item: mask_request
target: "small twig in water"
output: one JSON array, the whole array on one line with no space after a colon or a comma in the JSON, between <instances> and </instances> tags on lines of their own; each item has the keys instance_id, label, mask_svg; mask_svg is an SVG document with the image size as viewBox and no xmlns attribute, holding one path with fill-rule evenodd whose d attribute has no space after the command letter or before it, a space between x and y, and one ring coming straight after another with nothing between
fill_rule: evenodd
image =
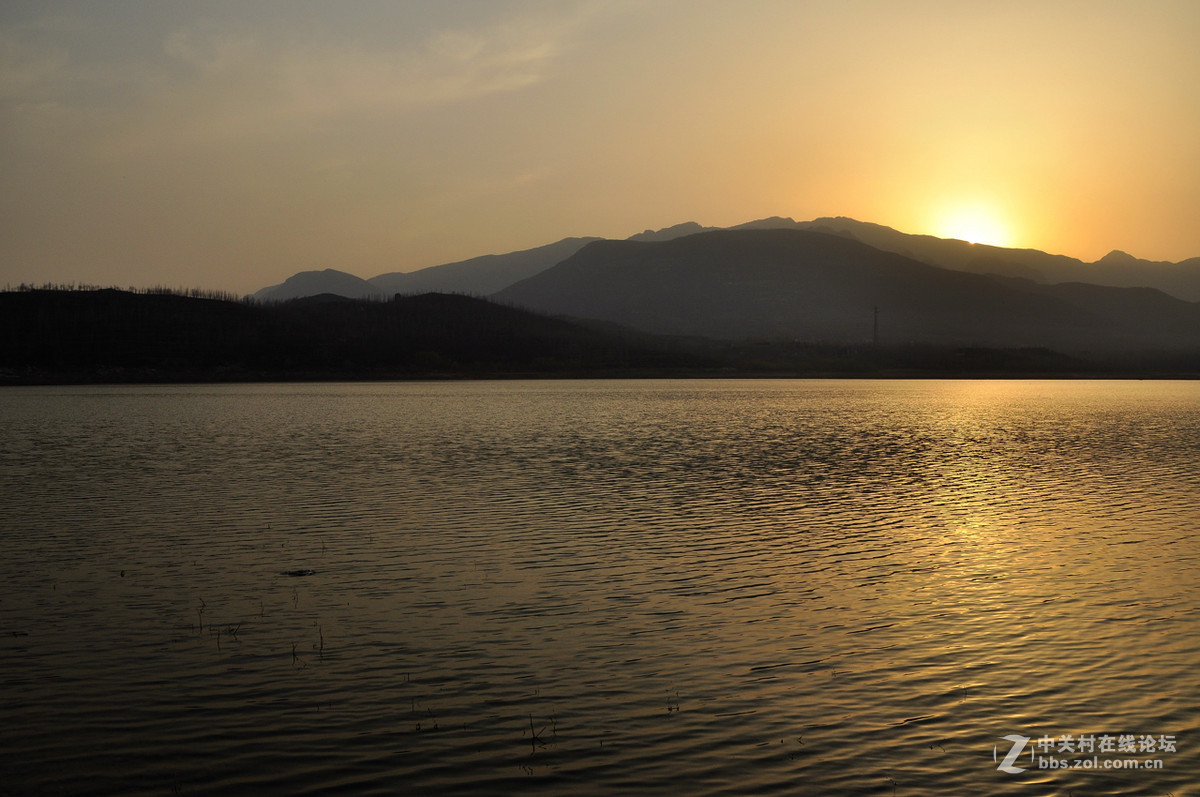
<instances>
[{"instance_id":1,"label":"small twig in water","mask_svg":"<svg viewBox=\"0 0 1200 797\"><path fill-rule=\"evenodd\" d=\"M531 735L531 751L535 751L536 749L535 745L545 746L540 737L541 733L545 730L545 725L541 730L535 731L531 713L529 716L529 724Z\"/></svg>"}]
</instances>

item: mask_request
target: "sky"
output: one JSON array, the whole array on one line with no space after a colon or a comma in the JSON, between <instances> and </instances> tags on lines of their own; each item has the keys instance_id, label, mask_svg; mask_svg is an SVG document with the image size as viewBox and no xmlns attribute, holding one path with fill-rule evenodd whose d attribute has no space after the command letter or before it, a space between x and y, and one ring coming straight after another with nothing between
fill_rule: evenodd
<instances>
[{"instance_id":1,"label":"sky","mask_svg":"<svg viewBox=\"0 0 1200 797\"><path fill-rule=\"evenodd\" d=\"M1200 8L1198 0L1051 0L991 2L964 0L462 0L205 2L4 0L0 13L0 288L50 282L126 287L183 287L249 293L305 270L332 268L365 277L540 246L571 235L618 238L687 221L723 227L769 216L847 216L908 231L1048 251L1092 261L1117 248L1144 259L1176 261L1200 255Z\"/></svg>"}]
</instances>

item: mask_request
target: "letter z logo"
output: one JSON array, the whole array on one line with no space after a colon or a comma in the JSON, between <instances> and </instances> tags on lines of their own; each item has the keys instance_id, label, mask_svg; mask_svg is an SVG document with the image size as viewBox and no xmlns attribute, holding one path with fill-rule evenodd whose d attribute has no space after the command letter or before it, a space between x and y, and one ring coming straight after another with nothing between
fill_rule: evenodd
<instances>
[{"instance_id":1,"label":"letter z logo","mask_svg":"<svg viewBox=\"0 0 1200 797\"><path fill-rule=\"evenodd\" d=\"M1026 737L1014 734L1002 737L1004 740L1012 742L1012 745L1004 758L997 767L998 770L1012 774L1016 774L1025 771L1025 768L1014 766L1015 762L1023 750L1030 737ZM994 762L998 757L998 746L994 746Z\"/></svg>"}]
</instances>

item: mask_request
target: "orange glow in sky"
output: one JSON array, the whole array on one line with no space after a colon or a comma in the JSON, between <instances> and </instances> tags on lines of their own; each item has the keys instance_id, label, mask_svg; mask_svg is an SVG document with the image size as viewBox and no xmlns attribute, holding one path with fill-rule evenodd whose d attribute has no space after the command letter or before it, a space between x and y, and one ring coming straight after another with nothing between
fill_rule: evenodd
<instances>
[{"instance_id":1,"label":"orange glow in sky","mask_svg":"<svg viewBox=\"0 0 1200 797\"><path fill-rule=\"evenodd\" d=\"M929 232L939 237L963 240L971 243L984 244L1002 247L1014 246L1014 237L999 212L985 204L965 202L951 205L940 212L936 223Z\"/></svg>"},{"instance_id":2,"label":"orange glow in sky","mask_svg":"<svg viewBox=\"0 0 1200 797\"><path fill-rule=\"evenodd\" d=\"M830 0L560 0L342 2L168 3L11 0L0 8L0 286L48 282L183 286L250 292L303 270L333 268L368 277L538 246L569 236L619 237L687 221L723 227L769 216L846 216L902 230L1047 251L1093 261L1116 248L1145 259L1176 261L1200 255L1200 101L1200 3L1195 0L1016 0L1009 2Z\"/></svg>"}]
</instances>

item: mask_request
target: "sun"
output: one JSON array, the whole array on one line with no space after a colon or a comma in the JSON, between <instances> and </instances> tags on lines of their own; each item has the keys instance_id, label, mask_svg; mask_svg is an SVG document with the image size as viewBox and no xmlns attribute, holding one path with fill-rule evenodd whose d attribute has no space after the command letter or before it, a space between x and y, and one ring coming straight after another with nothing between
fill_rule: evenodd
<instances>
[{"instance_id":1,"label":"sun","mask_svg":"<svg viewBox=\"0 0 1200 797\"><path fill-rule=\"evenodd\" d=\"M969 205L953 205L944 210L937 225L938 237L959 239L975 244L984 244L1003 247L1010 246L1011 236L1005 224L995 212L985 207Z\"/></svg>"}]
</instances>

